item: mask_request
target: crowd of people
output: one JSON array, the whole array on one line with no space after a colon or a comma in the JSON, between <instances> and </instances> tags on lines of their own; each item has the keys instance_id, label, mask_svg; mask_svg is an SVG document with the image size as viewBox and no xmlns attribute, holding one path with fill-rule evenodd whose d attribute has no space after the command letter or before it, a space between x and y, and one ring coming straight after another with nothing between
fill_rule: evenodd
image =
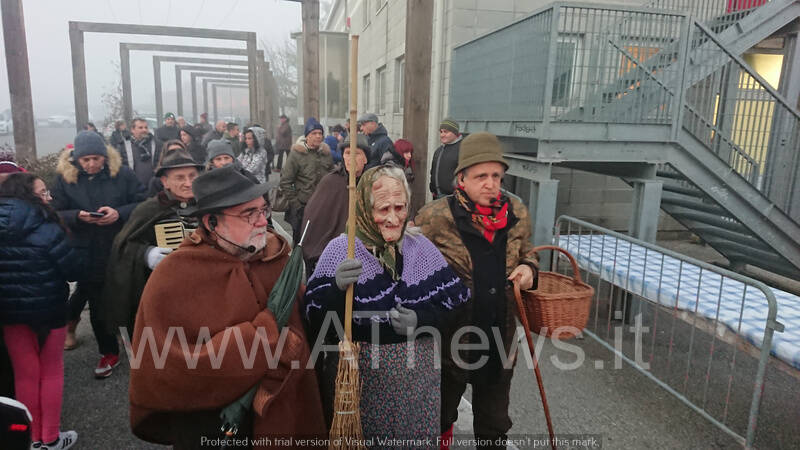
<instances>
[{"instance_id":1,"label":"crowd of people","mask_svg":"<svg viewBox=\"0 0 800 450\"><path fill-rule=\"evenodd\" d=\"M353 340L360 343L360 412L364 438L428 441L430 448L447 447L458 413L458 404L467 384L472 384L475 437L492 443L503 439L511 426L508 409L513 359L506 356L516 334L510 281L530 289L537 274L537 261L529 256L531 225L526 206L500 188L507 164L496 136L477 132L462 139L457 123L447 118L440 123L440 145L433 154L429 186L433 199L418 211L412 210L410 184L416 178L413 145L403 138L393 142L375 114L360 116L357 136L350 136L349 124L332 126L326 138L324 126L314 118L306 120L302 135L295 140L286 115L275 131L251 123L242 133L235 122L209 124L205 113L195 126L167 112L163 125L151 133L146 120L118 121L108 142L91 124L59 156L56 182L48 188L42 179L13 164L0 164L0 211L0 323L13 368L15 396L31 412L31 449L67 449L77 441L77 432L59 430L63 380L63 352L80 345L74 333L86 304L100 357L93 376L109 378L120 363L119 335L125 335L135 348L149 341L165 359L143 357L130 365L130 427L138 438L183 449L223 447L229 443L220 429L220 412L253 387L255 393L238 433L259 449L258 436L326 438L334 413L334 393L346 291L353 286ZM307 280L293 302L288 322L281 324L267 303L295 243L301 242ZM355 258L348 257L346 230L349 207L348 174L357 178L355 210ZM479 350L463 326L503 339ZM283 200L290 234L272 217L270 198ZM178 328L194 353L179 339L170 337ZM255 349L245 362L240 345Z\"/></svg>"}]
</instances>

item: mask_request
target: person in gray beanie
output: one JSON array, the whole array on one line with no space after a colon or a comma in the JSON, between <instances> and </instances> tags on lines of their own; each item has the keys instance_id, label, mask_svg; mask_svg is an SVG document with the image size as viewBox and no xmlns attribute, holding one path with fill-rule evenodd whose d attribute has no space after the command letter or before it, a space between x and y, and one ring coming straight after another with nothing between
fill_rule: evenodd
<instances>
[{"instance_id":1,"label":"person in gray beanie","mask_svg":"<svg viewBox=\"0 0 800 450\"><path fill-rule=\"evenodd\" d=\"M208 143L207 151L208 155L206 170L210 170L220 168L233 163L236 157L232 146L230 142L224 139L220 139L216 140L213 140Z\"/></svg>"},{"instance_id":2,"label":"person in gray beanie","mask_svg":"<svg viewBox=\"0 0 800 450\"><path fill-rule=\"evenodd\" d=\"M75 137L73 150L65 149L59 157L57 168L58 177L51 193L53 199L51 204L71 231L72 238L82 247L88 248L89 262L86 272L79 277L76 291L72 294L68 302L69 325L65 348L70 349L77 345L74 332L85 304L89 302L91 325L97 341L101 357L94 373L97 378L107 378L119 363L119 350L116 336L109 332L103 320L105 302L113 302L114 298L106 298L102 295L106 268L113 240L122 227L137 204L145 199L145 189L131 169L123 165L120 153L112 147L106 146L101 137L90 131L82 131Z\"/></svg>"}]
</instances>

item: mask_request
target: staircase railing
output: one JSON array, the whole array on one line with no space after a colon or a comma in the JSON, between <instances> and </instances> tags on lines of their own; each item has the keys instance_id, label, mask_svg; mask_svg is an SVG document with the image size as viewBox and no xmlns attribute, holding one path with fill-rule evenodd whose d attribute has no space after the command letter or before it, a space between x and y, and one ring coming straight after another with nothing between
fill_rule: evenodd
<instances>
[{"instance_id":1,"label":"staircase railing","mask_svg":"<svg viewBox=\"0 0 800 450\"><path fill-rule=\"evenodd\" d=\"M698 82L684 86L684 113L682 127L729 163L730 167L746 179L780 208L796 220L800 217L800 199L797 192L800 140L800 114L766 81L754 71L737 55L733 54L718 41L714 33L704 25L693 21L690 48L691 57L686 62L687 81L700 78L691 74L708 74Z\"/></svg>"},{"instance_id":2,"label":"staircase railing","mask_svg":"<svg viewBox=\"0 0 800 450\"><path fill-rule=\"evenodd\" d=\"M655 9L686 12L692 16L698 21L704 23L717 33L734 24L749 14L755 9L769 2L769 0L650 0L646 6Z\"/></svg>"}]
</instances>

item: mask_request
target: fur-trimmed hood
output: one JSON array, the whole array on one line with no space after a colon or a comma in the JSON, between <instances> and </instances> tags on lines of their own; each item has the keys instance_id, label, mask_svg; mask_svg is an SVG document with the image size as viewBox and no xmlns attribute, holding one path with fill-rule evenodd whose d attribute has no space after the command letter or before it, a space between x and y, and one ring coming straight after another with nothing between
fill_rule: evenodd
<instances>
[{"instance_id":1,"label":"fur-trimmed hood","mask_svg":"<svg viewBox=\"0 0 800 450\"><path fill-rule=\"evenodd\" d=\"M306 139L303 135L292 145L291 149L298 152L303 153L309 152L305 145ZM323 155L331 155L331 151L329 146L323 141L320 145L319 150Z\"/></svg>"},{"instance_id":2,"label":"fur-trimmed hood","mask_svg":"<svg viewBox=\"0 0 800 450\"><path fill-rule=\"evenodd\" d=\"M82 170L79 165L74 159L72 155L73 149L64 149L59 156L57 167L57 173L62 176L65 181L70 184L77 183L79 175ZM106 161L106 165L112 178L116 177L119 172L122 165L122 158L119 152L109 145L106 145L107 154Z\"/></svg>"}]
</instances>

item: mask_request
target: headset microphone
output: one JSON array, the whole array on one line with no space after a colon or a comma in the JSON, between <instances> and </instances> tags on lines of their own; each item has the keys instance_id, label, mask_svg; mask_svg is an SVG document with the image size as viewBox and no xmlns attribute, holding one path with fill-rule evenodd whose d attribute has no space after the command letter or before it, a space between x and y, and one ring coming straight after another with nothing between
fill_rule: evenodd
<instances>
[{"instance_id":1,"label":"headset microphone","mask_svg":"<svg viewBox=\"0 0 800 450\"><path fill-rule=\"evenodd\" d=\"M212 215L209 219L209 227L212 232L220 239L242 250L246 251L250 253L256 253L256 246L251 245L244 247L233 242L227 239L216 232L215 228L217 224L217 217Z\"/></svg>"}]
</instances>

